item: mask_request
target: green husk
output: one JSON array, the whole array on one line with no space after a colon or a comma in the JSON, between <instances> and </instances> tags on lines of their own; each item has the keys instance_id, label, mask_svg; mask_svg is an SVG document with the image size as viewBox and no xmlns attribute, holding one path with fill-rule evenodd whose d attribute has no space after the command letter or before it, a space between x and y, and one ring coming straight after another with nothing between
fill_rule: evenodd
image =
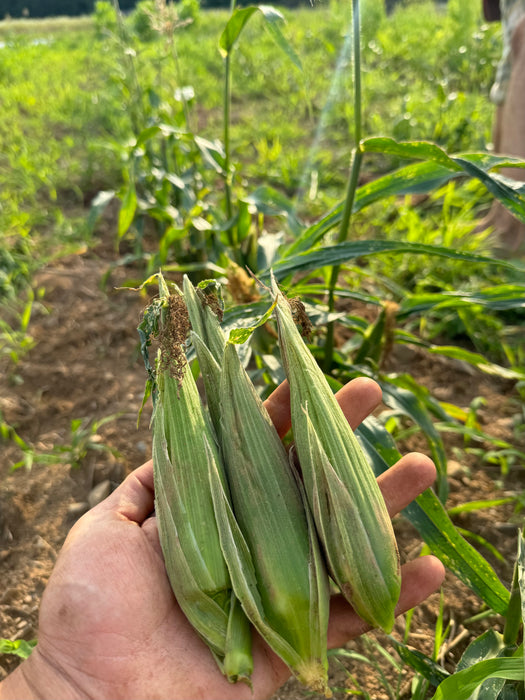
<instances>
[{"instance_id":1,"label":"green husk","mask_svg":"<svg viewBox=\"0 0 525 700\"><path fill-rule=\"evenodd\" d=\"M358 442L324 376L297 330L289 303L279 291L274 280L273 293L277 301L276 313L282 359L290 386L292 427L306 492L327 561L330 575L359 615L372 626L391 631L394 623L394 612L399 597L401 584L399 557L391 521L372 470Z\"/></svg>"},{"instance_id":2,"label":"green husk","mask_svg":"<svg viewBox=\"0 0 525 700\"><path fill-rule=\"evenodd\" d=\"M208 408L216 434L220 436L220 412L219 393L221 368L219 364L222 360L226 340L222 331L217 314L221 309L219 297L214 293L216 289L210 290L207 294L199 288L195 289L188 278L184 276L183 284L184 296L192 329L190 336L199 364L204 384Z\"/></svg>"},{"instance_id":3,"label":"green husk","mask_svg":"<svg viewBox=\"0 0 525 700\"><path fill-rule=\"evenodd\" d=\"M253 665L251 654L251 635L249 622L232 595L232 584L220 544L209 483L209 474L212 464L227 495L227 487L223 466L210 421L202 406L197 388L184 354L183 344L187 328L179 325L186 309L177 295L166 302L161 327L161 348L157 366L158 391L153 421L153 456L156 511L160 540L170 583L181 608L196 631L209 646L219 665L230 681L244 680L249 683Z\"/></svg>"},{"instance_id":4,"label":"green husk","mask_svg":"<svg viewBox=\"0 0 525 700\"><path fill-rule=\"evenodd\" d=\"M211 485L220 537L235 592L250 620L273 650L285 661L299 680L318 692L330 693L327 684L327 632L329 601L328 581L313 524L302 497L300 487L289 466L287 454L271 421L240 361L234 345L227 343L222 364L220 396L222 426L221 439L231 497L231 507L221 484L220 474L215 468L210 471Z\"/></svg>"}]
</instances>

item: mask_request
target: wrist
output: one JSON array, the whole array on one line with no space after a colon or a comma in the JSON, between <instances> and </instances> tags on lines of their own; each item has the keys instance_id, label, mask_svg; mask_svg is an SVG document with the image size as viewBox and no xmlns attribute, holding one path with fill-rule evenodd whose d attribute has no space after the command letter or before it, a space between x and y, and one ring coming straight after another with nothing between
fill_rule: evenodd
<instances>
[{"instance_id":1,"label":"wrist","mask_svg":"<svg viewBox=\"0 0 525 700\"><path fill-rule=\"evenodd\" d=\"M0 700L76 700L83 697L61 672L44 659L40 653L37 646L29 658L22 662L5 680L0 683Z\"/></svg>"}]
</instances>

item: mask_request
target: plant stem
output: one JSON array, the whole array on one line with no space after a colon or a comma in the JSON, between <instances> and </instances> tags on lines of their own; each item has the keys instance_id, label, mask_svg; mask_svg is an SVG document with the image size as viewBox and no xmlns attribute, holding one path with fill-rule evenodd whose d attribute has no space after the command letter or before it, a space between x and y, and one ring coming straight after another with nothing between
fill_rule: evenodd
<instances>
[{"instance_id":1,"label":"plant stem","mask_svg":"<svg viewBox=\"0 0 525 700\"><path fill-rule=\"evenodd\" d=\"M225 56L225 67L224 100L223 112L224 114L224 138L225 160L225 183L226 205L226 210L227 220L231 219L232 215L231 186L230 161L230 118L231 96L231 79L230 52ZM233 245L233 241L229 242Z\"/></svg>"},{"instance_id":2,"label":"plant stem","mask_svg":"<svg viewBox=\"0 0 525 700\"><path fill-rule=\"evenodd\" d=\"M127 72L126 79L131 78L133 85L133 90L130 89L129 108L129 114L132 127L135 134L139 134L145 124L145 117L143 99L143 95L132 50L128 48L129 38L123 19L118 0L112 0L113 7L116 15L118 31L118 35L124 55L124 60L127 65ZM129 83L125 86L130 88Z\"/></svg>"},{"instance_id":3,"label":"plant stem","mask_svg":"<svg viewBox=\"0 0 525 700\"><path fill-rule=\"evenodd\" d=\"M225 196L226 216L228 221L231 222L233 214L231 186L231 180L230 131L231 93L231 49L225 57L225 75L223 100L224 138L225 162ZM235 243L233 236L233 229L230 222L228 231L229 243L233 247ZM236 0L231 0L230 5L230 17L235 10Z\"/></svg>"},{"instance_id":4,"label":"plant stem","mask_svg":"<svg viewBox=\"0 0 525 700\"><path fill-rule=\"evenodd\" d=\"M354 147L352 151L351 164L346 193L343 212L337 242L341 243L348 239L355 195L358 183L363 154L361 146L362 132L362 106L361 73L360 24L360 15L359 0L352 0L352 31L353 53L354 91ZM325 371L329 372L333 362L334 340L334 322L328 322L327 327L327 332L324 351L324 359ZM334 265L331 270L328 294L328 306L330 314L335 308L335 290L340 270L340 265Z\"/></svg>"}]
</instances>

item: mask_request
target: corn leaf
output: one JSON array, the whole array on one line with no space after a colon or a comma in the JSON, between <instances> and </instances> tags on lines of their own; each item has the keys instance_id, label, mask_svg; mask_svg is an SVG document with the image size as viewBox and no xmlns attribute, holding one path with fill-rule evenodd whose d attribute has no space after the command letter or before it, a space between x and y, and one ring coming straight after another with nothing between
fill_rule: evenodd
<instances>
[{"instance_id":1,"label":"corn leaf","mask_svg":"<svg viewBox=\"0 0 525 700\"><path fill-rule=\"evenodd\" d=\"M424 678L430 682L433 686L437 686L451 674L426 655L403 644L390 635L389 640L393 645L402 660Z\"/></svg>"},{"instance_id":2,"label":"corn leaf","mask_svg":"<svg viewBox=\"0 0 525 700\"><path fill-rule=\"evenodd\" d=\"M445 503L448 493L448 483L446 475L447 465L446 453L442 439L431 418L431 411L435 411L440 408L427 391L421 387L415 386L413 382L406 383L409 378L402 376L398 377L389 377L387 381L379 381L382 389L384 402L390 407L409 417L422 429L424 435L428 442L438 473L438 494L441 501Z\"/></svg>"},{"instance_id":3,"label":"corn leaf","mask_svg":"<svg viewBox=\"0 0 525 700\"><path fill-rule=\"evenodd\" d=\"M94 232L95 226L100 216L102 215L106 208L113 199L116 193L112 190L100 191L91 201L89 213L87 219L87 227L90 234Z\"/></svg>"},{"instance_id":4,"label":"corn leaf","mask_svg":"<svg viewBox=\"0 0 525 700\"><path fill-rule=\"evenodd\" d=\"M445 151L433 142L423 141L400 142L388 137L372 137L363 140L360 145L363 152L379 152L383 154L395 155L400 158L407 159L415 159L429 161L442 165L453 171L461 171L461 166L455 163L454 159L449 156Z\"/></svg>"},{"instance_id":5,"label":"corn leaf","mask_svg":"<svg viewBox=\"0 0 525 700\"><path fill-rule=\"evenodd\" d=\"M277 216L285 218L291 231L295 235L299 235L305 226L297 217L296 208L293 202L280 192L270 186L266 185L259 187L243 198L243 201L255 207L257 211L265 215L272 216Z\"/></svg>"},{"instance_id":6,"label":"corn leaf","mask_svg":"<svg viewBox=\"0 0 525 700\"><path fill-rule=\"evenodd\" d=\"M403 510L403 514L417 530L424 541L447 568L472 590L491 608L502 615L506 613L509 600L509 592L500 581L490 564L459 534L440 501L431 489L428 489ZM370 459L377 477L401 458L390 435L376 419L369 418L358 428L357 433Z\"/></svg>"},{"instance_id":7,"label":"corn leaf","mask_svg":"<svg viewBox=\"0 0 525 700\"><path fill-rule=\"evenodd\" d=\"M519 535L518 542L518 550L517 565L518 581L521 597L521 611L523 624L525 625L525 541L522 533Z\"/></svg>"},{"instance_id":8,"label":"corn leaf","mask_svg":"<svg viewBox=\"0 0 525 700\"><path fill-rule=\"evenodd\" d=\"M244 328L236 328L231 330L229 336L229 341L236 344L241 344L247 341L255 330L265 324L270 318L276 305L276 301L274 301L261 317L251 326Z\"/></svg>"},{"instance_id":9,"label":"corn leaf","mask_svg":"<svg viewBox=\"0 0 525 700\"><path fill-rule=\"evenodd\" d=\"M232 14L219 39L219 48L222 56L225 57L230 53L238 39L244 27L252 15L256 12L258 8L254 6L238 9Z\"/></svg>"},{"instance_id":10,"label":"corn leaf","mask_svg":"<svg viewBox=\"0 0 525 700\"><path fill-rule=\"evenodd\" d=\"M424 142L398 142L386 137L365 139L361 144L362 151L386 153L408 159L424 159L423 162L408 165L362 186L357 189L352 211L355 213L375 202L390 196L427 193L434 191L452 179L469 175L479 179L487 188L493 194L519 218L525 221L525 185L489 171L494 168L505 167L524 167L525 163L519 159L482 153L450 156L435 144ZM314 246L331 230L340 224L344 204L341 203L322 219L306 229L291 245L282 251L283 257L310 250Z\"/></svg>"},{"instance_id":11,"label":"corn leaf","mask_svg":"<svg viewBox=\"0 0 525 700\"><path fill-rule=\"evenodd\" d=\"M522 682L525 678L525 672L522 658L496 658L483 660L464 670L458 672L450 676L439 685L431 700L465 700L469 700L478 687L491 678L497 678Z\"/></svg>"},{"instance_id":12,"label":"corn leaf","mask_svg":"<svg viewBox=\"0 0 525 700\"><path fill-rule=\"evenodd\" d=\"M331 265L341 265L359 257L387 253L392 254L409 253L415 255L433 255L450 259L487 265L493 264L508 269L518 270L517 266L510 262L486 256L457 251L451 248L427 244L384 240L360 240L341 243L295 254L289 257L285 257L273 265L272 269L276 278L281 280L290 275L300 272L305 272ZM266 270L260 274L263 280L267 281L270 276L270 270Z\"/></svg>"},{"instance_id":13,"label":"corn leaf","mask_svg":"<svg viewBox=\"0 0 525 700\"><path fill-rule=\"evenodd\" d=\"M228 56L239 38L246 24L253 15L258 12L262 15L267 25L265 25L277 46L283 51L297 68L302 70L301 62L293 48L282 33L280 26L285 20L281 12L272 6L264 5L252 6L235 10L226 25L219 40L219 49L223 57Z\"/></svg>"},{"instance_id":14,"label":"corn leaf","mask_svg":"<svg viewBox=\"0 0 525 700\"><path fill-rule=\"evenodd\" d=\"M483 660L505 656L510 656L501 634L494 630L489 629L469 644L458 663L456 669L457 672L464 670ZM505 684L505 678L489 678L476 688L468 700L497 700L502 689Z\"/></svg>"},{"instance_id":15,"label":"corn leaf","mask_svg":"<svg viewBox=\"0 0 525 700\"><path fill-rule=\"evenodd\" d=\"M525 307L525 285L509 285L495 286L473 291L450 291L439 293L408 295L403 298L397 312L397 319L404 319L414 314L422 314L431 310L454 309L476 306L493 311L505 311Z\"/></svg>"},{"instance_id":16,"label":"corn leaf","mask_svg":"<svg viewBox=\"0 0 525 700\"><path fill-rule=\"evenodd\" d=\"M121 238L125 235L132 223L134 218L137 205L137 198L134 180L131 179L126 188L123 196L118 218L118 237Z\"/></svg>"}]
</instances>

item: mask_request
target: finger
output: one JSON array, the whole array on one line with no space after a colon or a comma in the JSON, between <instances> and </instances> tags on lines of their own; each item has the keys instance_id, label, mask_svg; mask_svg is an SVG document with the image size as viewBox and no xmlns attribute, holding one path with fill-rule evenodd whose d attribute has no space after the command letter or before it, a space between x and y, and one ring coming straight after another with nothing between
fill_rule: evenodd
<instances>
[{"instance_id":1,"label":"finger","mask_svg":"<svg viewBox=\"0 0 525 700\"><path fill-rule=\"evenodd\" d=\"M276 388L264 403L272 421L280 437L282 437L287 433L291 426L290 405L290 389L287 379Z\"/></svg>"},{"instance_id":2,"label":"finger","mask_svg":"<svg viewBox=\"0 0 525 700\"><path fill-rule=\"evenodd\" d=\"M134 522L141 524L154 509L153 462L150 460L132 472L112 494L96 507L98 509L108 511Z\"/></svg>"},{"instance_id":3,"label":"finger","mask_svg":"<svg viewBox=\"0 0 525 700\"><path fill-rule=\"evenodd\" d=\"M396 617L419 604L440 587L445 575L445 569L442 563L432 555L428 555L409 562L402 567L402 582L400 598L396 610ZM335 596L331 601L331 607L328 637L328 643L330 648L343 645L349 640L368 631L372 628L355 613L348 602L341 596Z\"/></svg>"},{"instance_id":4,"label":"finger","mask_svg":"<svg viewBox=\"0 0 525 700\"><path fill-rule=\"evenodd\" d=\"M436 469L431 459L422 454L414 452L406 455L388 470L378 477L378 482L390 516L393 516L403 509L425 490L432 485L436 477Z\"/></svg>"},{"instance_id":5,"label":"finger","mask_svg":"<svg viewBox=\"0 0 525 700\"><path fill-rule=\"evenodd\" d=\"M353 379L335 395L345 415L354 429L381 403L381 390L379 386L374 380L364 377ZM281 383L265 402L265 406L280 436L283 437L291 427L290 404L290 389L287 381Z\"/></svg>"},{"instance_id":6,"label":"finger","mask_svg":"<svg viewBox=\"0 0 525 700\"><path fill-rule=\"evenodd\" d=\"M378 384L372 379L365 377L359 377L350 382L337 392L336 397L348 421L353 429L357 428L362 421L381 403L382 393Z\"/></svg>"}]
</instances>

